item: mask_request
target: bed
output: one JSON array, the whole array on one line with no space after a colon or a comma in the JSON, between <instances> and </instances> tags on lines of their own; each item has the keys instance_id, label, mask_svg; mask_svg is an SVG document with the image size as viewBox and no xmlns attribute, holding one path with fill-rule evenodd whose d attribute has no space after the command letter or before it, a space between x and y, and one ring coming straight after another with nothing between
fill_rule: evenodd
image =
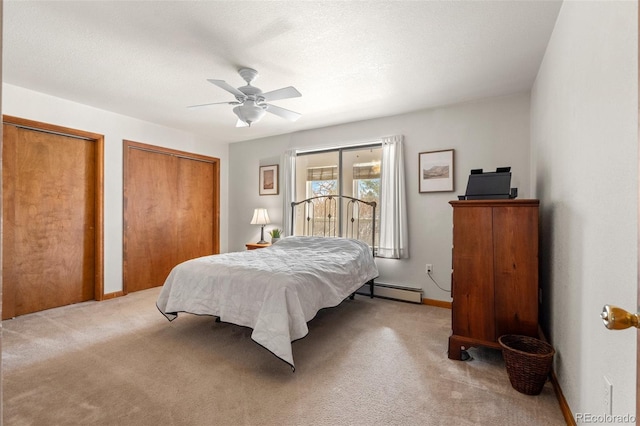
<instances>
[{"instance_id":1,"label":"bed","mask_svg":"<svg viewBox=\"0 0 640 426\"><path fill-rule=\"evenodd\" d=\"M212 315L223 321L251 328L253 340L295 369L291 343L308 335L307 322L314 318L319 309L337 306L347 297L352 297L365 283L370 285L370 296L373 296L373 281L378 275L372 249L375 245L375 231L371 238L372 245L354 238L340 237L340 225L306 212L303 228L311 227L311 235L317 223L323 222L324 236L310 235L289 236L266 248L201 257L184 262L173 268L166 280L156 302L158 309L171 322L182 312L200 315ZM349 229L358 223L364 209L345 215L348 224L342 231L343 235L353 234ZM317 204L325 201L316 197L296 204L317 212ZM349 199L346 204L352 201L358 206L361 200ZM336 215L334 210L329 214L335 222ZM375 203L373 203L373 217L375 217Z\"/></svg>"}]
</instances>

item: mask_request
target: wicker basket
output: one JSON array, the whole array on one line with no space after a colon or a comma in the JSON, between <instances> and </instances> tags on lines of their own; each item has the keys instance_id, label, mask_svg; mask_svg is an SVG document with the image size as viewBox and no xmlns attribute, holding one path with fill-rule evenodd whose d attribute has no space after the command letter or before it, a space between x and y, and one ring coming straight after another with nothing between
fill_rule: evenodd
<instances>
[{"instance_id":1,"label":"wicker basket","mask_svg":"<svg viewBox=\"0 0 640 426\"><path fill-rule=\"evenodd\" d=\"M553 347L547 343L535 338L519 335L504 335L499 338L499 342L503 349L503 355L508 375L513 388L522 393L529 395L536 395L540 394L551 370L552 362L555 351Z\"/></svg>"}]
</instances>

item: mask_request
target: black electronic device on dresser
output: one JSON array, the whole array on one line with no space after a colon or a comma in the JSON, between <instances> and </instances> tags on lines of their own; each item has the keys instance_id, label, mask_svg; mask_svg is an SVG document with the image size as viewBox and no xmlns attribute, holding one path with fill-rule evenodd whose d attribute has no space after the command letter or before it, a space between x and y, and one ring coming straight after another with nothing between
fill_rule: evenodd
<instances>
[{"instance_id":1,"label":"black electronic device on dresser","mask_svg":"<svg viewBox=\"0 0 640 426\"><path fill-rule=\"evenodd\" d=\"M495 172L483 172L483 169L472 169L469 177L465 195L457 197L461 200L505 199L512 199L517 197L517 188L511 188L511 167L498 167Z\"/></svg>"}]
</instances>

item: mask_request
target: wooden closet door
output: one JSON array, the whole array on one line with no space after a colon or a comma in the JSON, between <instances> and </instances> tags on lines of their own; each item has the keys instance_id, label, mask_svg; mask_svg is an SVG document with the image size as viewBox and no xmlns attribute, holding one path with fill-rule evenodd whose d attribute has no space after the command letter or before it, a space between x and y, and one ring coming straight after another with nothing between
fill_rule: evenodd
<instances>
[{"instance_id":1,"label":"wooden closet door","mask_svg":"<svg viewBox=\"0 0 640 426\"><path fill-rule=\"evenodd\" d=\"M3 128L3 201L4 208L3 265L3 317L6 318L93 299L95 282L95 256L96 198L94 182L96 178L95 161L96 150L94 141L27 129L5 124Z\"/></svg>"},{"instance_id":2,"label":"wooden closet door","mask_svg":"<svg viewBox=\"0 0 640 426\"><path fill-rule=\"evenodd\" d=\"M177 239L177 227L174 212L178 204L176 186L177 166L175 157L156 152L138 149L129 149L127 159L128 165L125 178L125 197L124 276L126 292L133 292L161 285L175 263L174 249Z\"/></svg>"},{"instance_id":3,"label":"wooden closet door","mask_svg":"<svg viewBox=\"0 0 640 426\"><path fill-rule=\"evenodd\" d=\"M214 179L214 167L212 163L183 157L175 157L177 162L177 181L178 189L176 211L177 242L175 264L197 257L214 253L212 234L214 234L213 226L214 222L214 189L212 183Z\"/></svg>"},{"instance_id":4,"label":"wooden closet door","mask_svg":"<svg viewBox=\"0 0 640 426\"><path fill-rule=\"evenodd\" d=\"M179 263L192 258L218 253L218 191L218 159L191 154L133 142L125 141L124 224L124 290L128 293L162 285L172 268Z\"/></svg>"}]
</instances>

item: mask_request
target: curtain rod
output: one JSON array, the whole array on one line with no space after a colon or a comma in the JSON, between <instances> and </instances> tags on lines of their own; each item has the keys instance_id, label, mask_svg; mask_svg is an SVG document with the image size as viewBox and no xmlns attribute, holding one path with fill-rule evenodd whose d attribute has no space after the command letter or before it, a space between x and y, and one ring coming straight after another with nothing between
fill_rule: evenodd
<instances>
[{"instance_id":1,"label":"curtain rod","mask_svg":"<svg viewBox=\"0 0 640 426\"><path fill-rule=\"evenodd\" d=\"M340 145L336 145L324 147L320 147L304 149L294 149L296 154L308 154L326 152L333 151L341 149L360 148L365 148L370 147L377 146L382 144L382 138L378 140L358 143Z\"/></svg>"}]
</instances>

